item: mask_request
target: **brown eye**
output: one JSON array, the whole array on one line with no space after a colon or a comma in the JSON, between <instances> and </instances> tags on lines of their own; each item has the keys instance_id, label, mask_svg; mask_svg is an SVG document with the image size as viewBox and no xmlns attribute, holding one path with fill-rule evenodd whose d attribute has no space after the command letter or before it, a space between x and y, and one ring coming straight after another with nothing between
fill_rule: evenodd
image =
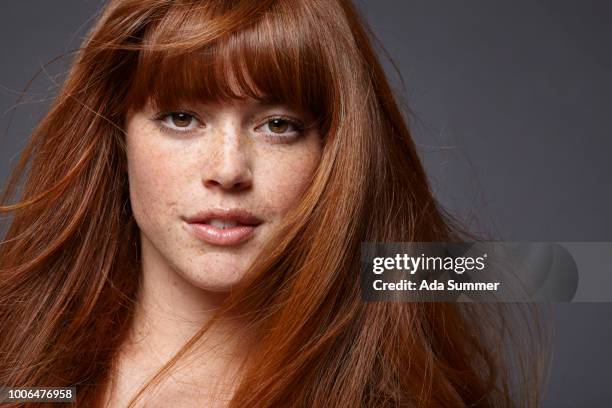
<instances>
[{"instance_id":1,"label":"brown eye","mask_svg":"<svg viewBox=\"0 0 612 408\"><path fill-rule=\"evenodd\" d=\"M274 118L269 121L268 124L270 130L275 133L283 133L289 128L290 124L287 120L280 118Z\"/></svg>"},{"instance_id":2,"label":"brown eye","mask_svg":"<svg viewBox=\"0 0 612 408\"><path fill-rule=\"evenodd\" d=\"M264 133L267 139L277 142L285 141L286 142L293 140L299 137L304 133L305 127L302 121L300 120L282 116L268 117L265 122L257 127L254 131Z\"/></svg>"},{"instance_id":3,"label":"brown eye","mask_svg":"<svg viewBox=\"0 0 612 408\"><path fill-rule=\"evenodd\" d=\"M170 115L171 117L172 124L177 127L182 128L188 127L194 119L193 116L187 113L181 112L176 112L178 113L173 113Z\"/></svg>"},{"instance_id":4,"label":"brown eye","mask_svg":"<svg viewBox=\"0 0 612 408\"><path fill-rule=\"evenodd\" d=\"M169 130L177 132L188 132L196 129L201 126L200 122L196 119L195 115L187 112L181 111L177 111L175 112L170 112L161 114L156 117L156 119L161 125L163 130Z\"/></svg>"}]
</instances>

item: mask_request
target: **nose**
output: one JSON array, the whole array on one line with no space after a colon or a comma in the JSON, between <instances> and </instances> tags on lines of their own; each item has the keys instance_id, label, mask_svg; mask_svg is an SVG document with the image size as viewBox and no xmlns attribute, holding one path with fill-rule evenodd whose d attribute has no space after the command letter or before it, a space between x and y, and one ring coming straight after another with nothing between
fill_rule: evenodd
<instances>
[{"instance_id":1,"label":"nose","mask_svg":"<svg viewBox=\"0 0 612 408\"><path fill-rule=\"evenodd\" d=\"M239 132L223 132L212 138L216 140L214 140L208 152L206 161L208 162L205 173L203 177L203 183L206 188L213 189L219 189L229 191L241 191L249 188L252 184L252 174L248 147L241 143Z\"/></svg>"}]
</instances>

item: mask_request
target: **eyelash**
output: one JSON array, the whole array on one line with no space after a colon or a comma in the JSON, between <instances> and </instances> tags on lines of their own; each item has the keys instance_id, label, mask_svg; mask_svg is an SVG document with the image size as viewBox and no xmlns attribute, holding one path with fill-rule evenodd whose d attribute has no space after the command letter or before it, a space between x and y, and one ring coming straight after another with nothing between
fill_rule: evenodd
<instances>
[{"instance_id":1,"label":"eyelash","mask_svg":"<svg viewBox=\"0 0 612 408\"><path fill-rule=\"evenodd\" d=\"M186 130L179 130L168 126L163 123L165 119L170 118L172 115L185 114L191 117L194 121L200 122L196 114L187 110L177 110L173 111L162 112L157 114L152 118L156 123L162 132L177 133L185 133L183 134L191 133L194 129Z\"/></svg>"},{"instance_id":2,"label":"eyelash","mask_svg":"<svg viewBox=\"0 0 612 408\"><path fill-rule=\"evenodd\" d=\"M287 122L295 128L292 132L285 132L291 135L288 136L283 136L284 133L278 134L271 132L264 132L266 138L275 141L288 141L301 136L305 129L304 124L299 120L283 115L273 115L266 118L264 122L256 127L257 129L266 125L275 119L279 119ZM180 130L167 126L162 122L173 115L182 114L186 114L194 120L200 123L196 128L201 126L201 121L198 119L196 114L187 110L177 110L175 111L170 111L162 112L154 116L153 119L157 124L160 130L164 132L168 132L176 134L187 134L192 132L196 129L184 130Z\"/></svg>"}]
</instances>

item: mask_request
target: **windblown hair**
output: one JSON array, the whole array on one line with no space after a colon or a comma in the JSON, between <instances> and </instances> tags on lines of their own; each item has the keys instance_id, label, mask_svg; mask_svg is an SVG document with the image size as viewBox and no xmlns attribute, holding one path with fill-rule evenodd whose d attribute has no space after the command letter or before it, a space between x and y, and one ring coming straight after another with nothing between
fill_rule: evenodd
<instances>
[{"instance_id":1,"label":"windblown hair","mask_svg":"<svg viewBox=\"0 0 612 408\"><path fill-rule=\"evenodd\" d=\"M240 313L260 336L255 350L244 365L243 375L231 402L231 407L497 407L538 405L541 371L524 364L537 360L501 350L502 344L519 347L515 339L528 337L526 332L513 332L503 305L436 303L362 302L359 285L360 242L451 241L467 238L433 196L403 114L377 58L372 35L356 8L347 0L111 0L81 47L52 107L34 131L6 187L0 209L13 215L0 249L0 384L7 386L77 386L77 406L100 407L111 379L116 355L130 328L140 276L139 232L129 205L124 128L127 111L140 109L149 103L161 108L175 108L184 101L216 101L248 97L283 103L314 113L322 138L322 160L299 204L287 216L277 237L271 240L242 282L235 288L211 324L228 313ZM203 328L149 385L161 379L204 335L208 326Z\"/></svg>"}]
</instances>

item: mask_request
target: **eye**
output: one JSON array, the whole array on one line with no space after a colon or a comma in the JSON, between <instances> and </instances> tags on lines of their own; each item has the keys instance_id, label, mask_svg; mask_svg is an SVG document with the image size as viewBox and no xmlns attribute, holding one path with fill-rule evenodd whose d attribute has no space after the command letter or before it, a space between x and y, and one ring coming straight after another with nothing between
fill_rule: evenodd
<instances>
[{"instance_id":1,"label":"eye","mask_svg":"<svg viewBox=\"0 0 612 408\"><path fill-rule=\"evenodd\" d=\"M187 132L195 129L201 124L196 118L194 114L188 112L182 111L178 111L176 112L169 112L160 114L156 118L164 128L179 132Z\"/></svg>"},{"instance_id":2,"label":"eye","mask_svg":"<svg viewBox=\"0 0 612 408\"><path fill-rule=\"evenodd\" d=\"M256 129L262 129L266 133L268 133L271 137L286 138L300 134L304 129L304 125L299 121L291 118L285 117L273 117L268 119L265 123L257 127Z\"/></svg>"}]
</instances>

